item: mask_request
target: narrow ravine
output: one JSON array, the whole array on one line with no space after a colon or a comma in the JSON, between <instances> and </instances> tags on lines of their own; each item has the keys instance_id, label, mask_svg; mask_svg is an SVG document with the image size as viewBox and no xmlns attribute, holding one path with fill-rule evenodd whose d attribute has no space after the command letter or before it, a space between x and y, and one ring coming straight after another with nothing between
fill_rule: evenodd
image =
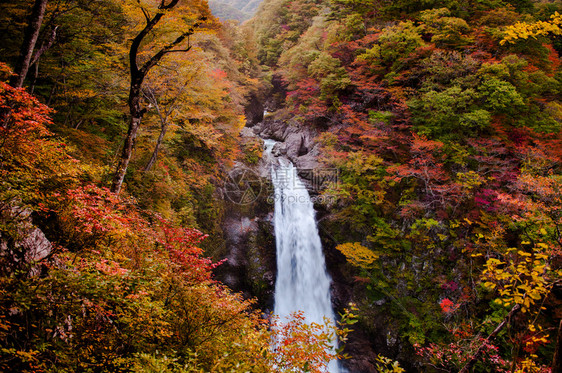
<instances>
[{"instance_id":1,"label":"narrow ravine","mask_svg":"<svg viewBox=\"0 0 562 373\"><path fill-rule=\"evenodd\" d=\"M315 218L315 211L309 194L305 186L298 176L296 167L289 160L273 158L271 153L276 141L265 140L264 147L264 156L271 158L271 176L274 187L274 228L276 240L277 266L277 277L275 285L274 302L274 312L282 321L294 312L302 311L308 323L323 324L325 319L329 319L333 323L336 317L332 308L330 290L331 279L326 269L325 260ZM329 372L334 373L341 372L338 362L333 360L329 366Z\"/></svg>"}]
</instances>

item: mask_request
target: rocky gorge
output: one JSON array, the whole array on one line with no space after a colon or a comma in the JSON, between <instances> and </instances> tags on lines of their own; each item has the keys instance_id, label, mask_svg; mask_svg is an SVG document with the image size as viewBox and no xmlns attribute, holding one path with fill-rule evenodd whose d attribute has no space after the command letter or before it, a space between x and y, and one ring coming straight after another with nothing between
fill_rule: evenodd
<instances>
[{"instance_id":1,"label":"rocky gorge","mask_svg":"<svg viewBox=\"0 0 562 373\"><path fill-rule=\"evenodd\" d=\"M254 97L246 109L247 123L241 134L243 141L270 139L276 142L271 155L289 160L295 165L315 204L317 225L321 239L328 270L332 278L331 293L333 306L337 313L354 301L356 296L353 276L347 271L345 257L335 248L340 243L331 232L329 207L322 200L322 187L314 177L323 170L320 158L321 146L318 139L319 131L314 127L306 126L293 117L284 107L285 92L279 80L274 79L273 90L264 96L271 98L261 101ZM273 189L270 178L270 165L263 158L253 165L237 165L234 170L243 168L246 180L242 180L243 188L252 189L252 198L244 203L225 197L227 205L223 227L227 250L226 261L218 270L218 278L234 290L243 292L247 297L256 297L260 308L267 314L273 312L273 298L276 274L275 237L273 222ZM380 314L381 326L375 326L355 328L346 344L346 352L351 358L343 363L350 373L374 372L377 353L400 348L394 344L398 339L389 328L384 316ZM237 182L241 181L239 177L234 177ZM255 180L259 186L256 190Z\"/></svg>"}]
</instances>

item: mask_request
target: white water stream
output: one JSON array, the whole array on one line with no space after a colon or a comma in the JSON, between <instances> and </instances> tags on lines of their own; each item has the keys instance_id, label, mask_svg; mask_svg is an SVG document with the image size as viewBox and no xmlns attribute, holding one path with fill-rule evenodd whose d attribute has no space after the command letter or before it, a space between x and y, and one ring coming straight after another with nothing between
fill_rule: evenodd
<instances>
[{"instance_id":1,"label":"white water stream","mask_svg":"<svg viewBox=\"0 0 562 373\"><path fill-rule=\"evenodd\" d=\"M311 199L305 186L297 175L297 170L291 162L281 159L272 159L272 182L275 190L274 227L276 240L277 262L277 276L275 288L275 299L274 312L282 321L293 312L302 311L308 323L323 324L326 317L333 323L335 318L331 303L330 290L331 279L326 270L325 260L315 218L315 213ZM274 158L270 154L276 142L271 140L265 140L265 146L264 157ZM332 361L329 366L329 372L334 373L340 373L338 361Z\"/></svg>"}]
</instances>

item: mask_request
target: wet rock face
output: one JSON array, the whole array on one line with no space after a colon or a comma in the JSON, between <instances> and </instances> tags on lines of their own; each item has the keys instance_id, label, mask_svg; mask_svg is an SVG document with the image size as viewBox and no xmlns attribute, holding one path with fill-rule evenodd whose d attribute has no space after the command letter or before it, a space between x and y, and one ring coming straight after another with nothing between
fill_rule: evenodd
<instances>
[{"instance_id":1,"label":"wet rock face","mask_svg":"<svg viewBox=\"0 0 562 373\"><path fill-rule=\"evenodd\" d=\"M33 228L24 233L25 237L16 241L8 237L3 236L0 233L0 255L4 256L8 255L17 260L23 260L23 262L28 263L36 262L44 259L52 252L52 245L39 228Z\"/></svg>"},{"instance_id":2,"label":"wet rock face","mask_svg":"<svg viewBox=\"0 0 562 373\"><path fill-rule=\"evenodd\" d=\"M345 367L347 368L349 372L360 373L365 373L378 372L375 364L377 356L374 352L371 345L370 345L368 336L362 330L354 330L349 337L350 337L349 341L346 346L346 351L351 354L353 354L353 359L344 362Z\"/></svg>"},{"instance_id":3,"label":"wet rock face","mask_svg":"<svg viewBox=\"0 0 562 373\"><path fill-rule=\"evenodd\" d=\"M265 93L253 93L249 98L245 108L246 123L246 127L251 128L262 122L267 115L280 109L284 106L287 92L285 83L283 81L281 76L275 73L272 78L270 90ZM275 137L266 137L270 139Z\"/></svg>"},{"instance_id":4,"label":"wet rock face","mask_svg":"<svg viewBox=\"0 0 562 373\"><path fill-rule=\"evenodd\" d=\"M245 115L247 120L246 125L248 127L252 127L258 123L264 120L264 114L265 108L263 104L259 99L259 98L254 95L252 95L245 109Z\"/></svg>"},{"instance_id":5,"label":"wet rock face","mask_svg":"<svg viewBox=\"0 0 562 373\"><path fill-rule=\"evenodd\" d=\"M267 139L271 139L280 142L284 142L287 137L289 132L289 128L284 120L280 120L274 119L270 116L266 116L263 121L258 124L253 128L256 135L262 138Z\"/></svg>"},{"instance_id":6,"label":"wet rock face","mask_svg":"<svg viewBox=\"0 0 562 373\"><path fill-rule=\"evenodd\" d=\"M299 170L299 175L309 187L312 180L312 174L310 171L315 169L320 166L317 160L319 155L319 145L316 141L317 134L315 130L293 120L280 119L276 119L274 114L264 118L262 122L253 127L254 133L261 138L274 140L278 142L275 146L272 153L276 156L283 156L290 160Z\"/></svg>"},{"instance_id":7,"label":"wet rock face","mask_svg":"<svg viewBox=\"0 0 562 373\"><path fill-rule=\"evenodd\" d=\"M242 292L248 298L256 297L262 310L272 309L275 274L275 251L271 220L273 215L267 214L254 215L250 213L240 211L231 214L226 218L223 224L227 246L229 248L225 263L220 266L216 277L235 291Z\"/></svg>"},{"instance_id":8,"label":"wet rock face","mask_svg":"<svg viewBox=\"0 0 562 373\"><path fill-rule=\"evenodd\" d=\"M225 217L222 223L224 238L227 250L224 257L226 261L215 270L216 278L230 287L234 291L243 293L246 298L257 298L259 308L265 311L272 309L276 267L275 244L272 221L273 217L273 205L268 201L269 193L269 177L268 170L263 161L253 165L238 164L237 167L243 171L244 178L240 180L242 184L249 182L255 190L252 198L248 200L240 200L229 198L225 198L226 206ZM246 133L247 136L256 136L252 133Z\"/></svg>"},{"instance_id":9,"label":"wet rock face","mask_svg":"<svg viewBox=\"0 0 562 373\"><path fill-rule=\"evenodd\" d=\"M278 74L274 74L271 81L272 87L271 92L266 96L268 97L265 102L265 106L266 110L272 112L277 110L281 108L285 105L285 101L287 93L286 85L283 81L282 76Z\"/></svg>"},{"instance_id":10,"label":"wet rock face","mask_svg":"<svg viewBox=\"0 0 562 373\"><path fill-rule=\"evenodd\" d=\"M29 233L27 237L20 242L21 247L25 253L25 260L28 262L34 262L42 260L50 254L52 250L52 245L41 230L38 228L33 228Z\"/></svg>"},{"instance_id":11,"label":"wet rock face","mask_svg":"<svg viewBox=\"0 0 562 373\"><path fill-rule=\"evenodd\" d=\"M287 156L292 160L296 160L300 155L304 155L308 153L307 144L305 143L310 141L308 134L298 131L290 132L285 139L285 142L287 150Z\"/></svg>"},{"instance_id":12,"label":"wet rock face","mask_svg":"<svg viewBox=\"0 0 562 373\"><path fill-rule=\"evenodd\" d=\"M50 255L52 251L52 244L41 230L33 225L31 217L32 212L30 209L26 209L15 206L2 206L5 208L0 209L0 221L7 226L15 226L16 236L9 236L0 232L0 252L1 264L7 267L2 270L11 271L20 268L24 268L29 265L41 261ZM33 274L37 272L37 269L31 268L29 273Z\"/></svg>"},{"instance_id":13,"label":"wet rock face","mask_svg":"<svg viewBox=\"0 0 562 373\"><path fill-rule=\"evenodd\" d=\"M225 217L222 223L226 252L221 259L227 259L224 263L215 269L216 278L234 291L243 293L246 298L256 298L258 302L257 307L264 311L272 311L276 271L275 241L272 221L273 217L273 204L268 200L270 195L270 186L269 175L270 169L263 159L254 164L236 163L229 173L229 178L234 181L234 185L225 188L223 195L226 203ZM257 139L254 128L245 127L240 134L242 141L253 141ZM230 189L240 188L242 192L251 198L245 199L233 198Z\"/></svg>"}]
</instances>

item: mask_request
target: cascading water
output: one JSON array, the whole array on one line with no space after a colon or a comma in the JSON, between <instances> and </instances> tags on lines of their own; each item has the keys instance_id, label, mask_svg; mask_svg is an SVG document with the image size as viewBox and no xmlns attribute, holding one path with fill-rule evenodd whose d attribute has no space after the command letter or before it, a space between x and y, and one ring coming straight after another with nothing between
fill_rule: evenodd
<instances>
[{"instance_id":1,"label":"cascading water","mask_svg":"<svg viewBox=\"0 0 562 373\"><path fill-rule=\"evenodd\" d=\"M334 323L335 317L331 304L330 289L331 280L326 270L322 247L315 219L315 213L311 199L305 186L297 175L297 170L291 162L278 158L278 164L272 164L272 180L275 190L274 227L276 239L277 261L277 278L275 286L275 298L274 313L283 320L293 312L302 311L308 323L323 324L326 317ZM265 140L265 156L271 157L271 152L275 142L271 140ZM334 373L340 373L338 361L332 361L329 366L329 372Z\"/></svg>"}]
</instances>

